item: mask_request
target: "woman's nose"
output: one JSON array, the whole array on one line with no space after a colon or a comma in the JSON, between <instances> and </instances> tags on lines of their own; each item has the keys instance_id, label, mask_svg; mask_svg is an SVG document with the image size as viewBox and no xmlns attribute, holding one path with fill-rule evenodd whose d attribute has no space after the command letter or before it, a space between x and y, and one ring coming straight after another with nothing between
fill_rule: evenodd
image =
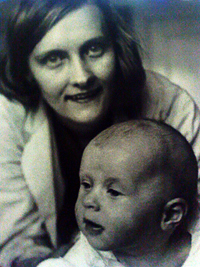
<instances>
[{"instance_id":1,"label":"woman's nose","mask_svg":"<svg viewBox=\"0 0 200 267\"><path fill-rule=\"evenodd\" d=\"M71 70L70 81L71 85L72 85L81 89L86 89L91 86L92 82L93 84L94 76L91 71L86 65L84 61L81 60L81 58L76 58L72 60L71 65Z\"/></svg>"},{"instance_id":2,"label":"woman's nose","mask_svg":"<svg viewBox=\"0 0 200 267\"><path fill-rule=\"evenodd\" d=\"M85 208L89 209L93 209L95 211L99 211L100 209L100 204L97 192L92 191L88 193L87 193L84 198L83 200L83 204Z\"/></svg>"}]
</instances>

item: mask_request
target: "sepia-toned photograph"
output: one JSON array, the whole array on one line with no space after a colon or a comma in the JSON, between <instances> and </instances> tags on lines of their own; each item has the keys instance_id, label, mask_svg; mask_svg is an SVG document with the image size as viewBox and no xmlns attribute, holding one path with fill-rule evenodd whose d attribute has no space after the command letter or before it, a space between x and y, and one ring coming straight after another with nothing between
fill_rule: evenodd
<instances>
[{"instance_id":1,"label":"sepia-toned photograph","mask_svg":"<svg viewBox=\"0 0 200 267\"><path fill-rule=\"evenodd\" d=\"M200 81L200 0L0 0L0 267L200 267Z\"/></svg>"}]
</instances>

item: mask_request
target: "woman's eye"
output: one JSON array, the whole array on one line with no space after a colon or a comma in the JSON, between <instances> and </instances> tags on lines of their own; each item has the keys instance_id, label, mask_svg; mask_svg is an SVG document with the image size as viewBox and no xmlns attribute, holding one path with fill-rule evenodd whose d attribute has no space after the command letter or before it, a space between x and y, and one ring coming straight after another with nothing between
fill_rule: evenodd
<instances>
[{"instance_id":1,"label":"woman's eye","mask_svg":"<svg viewBox=\"0 0 200 267\"><path fill-rule=\"evenodd\" d=\"M51 55L53 56L49 56L46 60L46 64L45 65L51 68L55 68L59 66L61 66L59 65L63 62L62 61L61 57L56 55Z\"/></svg>"},{"instance_id":2,"label":"woman's eye","mask_svg":"<svg viewBox=\"0 0 200 267\"><path fill-rule=\"evenodd\" d=\"M102 45L98 44L94 44L94 45L89 46L86 51L86 55L89 57L93 58L102 56L104 52L104 49Z\"/></svg>"},{"instance_id":3,"label":"woman's eye","mask_svg":"<svg viewBox=\"0 0 200 267\"><path fill-rule=\"evenodd\" d=\"M59 53L51 53L53 54L49 54L40 59L39 60L41 64L51 69L53 69L59 67L61 64L62 66L63 61L65 58L65 56Z\"/></svg>"},{"instance_id":4,"label":"woman's eye","mask_svg":"<svg viewBox=\"0 0 200 267\"><path fill-rule=\"evenodd\" d=\"M108 189L108 191L107 191L112 197L116 197L120 195L122 195L122 193L116 190L112 189Z\"/></svg>"}]
</instances>

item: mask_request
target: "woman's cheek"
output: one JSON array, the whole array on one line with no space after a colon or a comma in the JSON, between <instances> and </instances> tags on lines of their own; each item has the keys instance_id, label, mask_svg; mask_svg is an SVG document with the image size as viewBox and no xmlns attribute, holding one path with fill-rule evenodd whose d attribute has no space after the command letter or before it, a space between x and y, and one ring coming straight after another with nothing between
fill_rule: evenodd
<instances>
[{"instance_id":1,"label":"woman's cheek","mask_svg":"<svg viewBox=\"0 0 200 267\"><path fill-rule=\"evenodd\" d=\"M66 85L66 76L64 77L65 76L61 73L55 72L56 71L43 72L41 70L39 77L36 77L36 80L42 92L43 92L50 95L55 95L59 94Z\"/></svg>"},{"instance_id":2,"label":"woman's cheek","mask_svg":"<svg viewBox=\"0 0 200 267\"><path fill-rule=\"evenodd\" d=\"M113 53L109 53L105 55L97 61L92 64L93 72L97 78L98 77L102 82L109 82L113 80L115 72L115 66L116 64L115 57Z\"/></svg>"}]
</instances>

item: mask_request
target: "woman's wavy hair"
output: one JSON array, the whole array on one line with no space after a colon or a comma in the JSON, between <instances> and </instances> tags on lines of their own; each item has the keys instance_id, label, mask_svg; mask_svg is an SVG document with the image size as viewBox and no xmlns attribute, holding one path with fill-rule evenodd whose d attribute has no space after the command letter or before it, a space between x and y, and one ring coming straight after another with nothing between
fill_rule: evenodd
<instances>
[{"instance_id":1,"label":"woman's wavy hair","mask_svg":"<svg viewBox=\"0 0 200 267\"><path fill-rule=\"evenodd\" d=\"M113 109L120 112L123 109L131 117L137 116L141 108L141 96L145 81L145 71L144 71L134 35L133 28L127 21L127 17L123 15L122 9L114 7L108 0L13 0L7 3L13 9L6 13L6 21L3 32L4 35L0 61L0 92L11 100L18 100L28 108L33 108L37 107L40 97L40 90L36 82L30 76L28 62L28 58L36 45L52 27L68 13L80 7L86 3L92 3L98 6L103 14L107 28L112 40L114 47L117 61L116 74L116 88L113 103Z\"/></svg>"}]
</instances>

